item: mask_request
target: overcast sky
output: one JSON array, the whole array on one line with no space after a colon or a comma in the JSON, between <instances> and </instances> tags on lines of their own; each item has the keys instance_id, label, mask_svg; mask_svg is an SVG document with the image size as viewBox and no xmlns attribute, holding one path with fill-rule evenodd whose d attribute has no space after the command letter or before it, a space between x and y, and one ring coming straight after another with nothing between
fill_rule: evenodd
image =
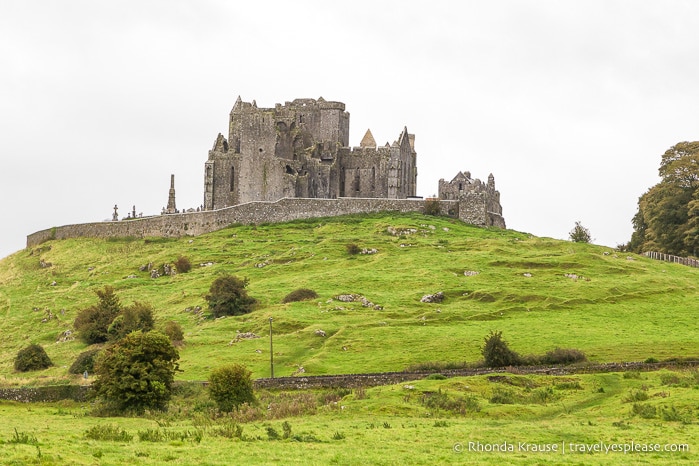
<instances>
[{"instance_id":1,"label":"overcast sky","mask_svg":"<svg viewBox=\"0 0 699 466\"><path fill-rule=\"evenodd\" d=\"M202 205L204 163L218 133L227 133L228 114L238 96L266 108L298 98L322 98L344 102L350 114L350 145L357 146L368 127L379 144L395 141L404 126L414 135L418 159L418 195L436 195L438 180L466 170L484 181L493 172L508 228L565 240L577 220L590 229L595 243L612 246L629 241L638 197L656 182L660 156L676 142L699 140L699 2L663 0L505 1L278 1L172 0L104 1L1 0L0 15L0 258L25 247L26 234L53 226L109 219L116 203L124 216L134 204L138 212L156 215L167 202L170 174L175 174L178 208Z\"/></svg>"}]
</instances>

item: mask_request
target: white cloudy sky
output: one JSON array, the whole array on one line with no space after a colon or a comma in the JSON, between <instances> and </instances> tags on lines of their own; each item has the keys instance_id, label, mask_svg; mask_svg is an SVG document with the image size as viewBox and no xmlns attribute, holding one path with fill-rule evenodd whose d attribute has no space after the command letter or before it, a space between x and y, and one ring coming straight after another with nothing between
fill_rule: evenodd
<instances>
[{"instance_id":1,"label":"white cloudy sky","mask_svg":"<svg viewBox=\"0 0 699 466\"><path fill-rule=\"evenodd\" d=\"M612 246L629 240L638 197L656 182L661 153L679 141L699 139L699 1L592 0L362 1L343 2L311 1L140 0L136 1L54 0L1 0L0 15L0 258L24 247L26 234L58 225L108 219L116 203L124 216L135 203L138 212L158 213L167 202L170 174L176 174L178 208L197 207L203 200L203 164L218 132L226 133L228 113L238 95L263 107L303 97L343 101L351 115L350 145L357 145L368 127L380 144L396 139L404 125L417 136L419 195L435 195L439 178L450 179L461 169L481 179L493 172L509 228L564 240L577 219L590 229L596 243Z\"/></svg>"}]
</instances>

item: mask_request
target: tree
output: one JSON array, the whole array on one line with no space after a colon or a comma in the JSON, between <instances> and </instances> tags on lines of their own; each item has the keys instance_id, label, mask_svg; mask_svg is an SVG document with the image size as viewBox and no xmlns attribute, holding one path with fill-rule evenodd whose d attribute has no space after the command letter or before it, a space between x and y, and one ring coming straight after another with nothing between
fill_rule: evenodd
<instances>
[{"instance_id":1,"label":"tree","mask_svg":"<svg viewBox=\"0 0 699 466\"><path fill-rule=\"evenodd\" d=\"M18 351L14 363L14 369L19 372L24 372L45 369L52 366L53 364L43 347L37 344L32 344Z\"/></svg>"},{"instance_id":2,"label":"tree","mask_svg":"<svg viewBox=\"0 0 699 466\"><path fill-rule=\"evenodd\" d=\"M662 155L659 170L661 181L641 196L638 201L638 209L632 220L634 231L628 245L629 250L639 253L646 251L655 251L682 256L699 254L699 142L681 142L670 148Z\"/></svg>"},{"instance_id":3,"label":"tree","mask_svg":"<svg viewBox=\"0 0 699 466\"><path fill-rule=\"evenodd\" d=\"M87 344L102 343L108 341L109 337L108 330L111 323L121 310L120 302L114 291L113 287L107 285L101 290L96 290L95 292L99 300L98 304L82 310L78 314L74 322L74 326L78 333L80 339Z\"/></svg>"},{"instance_id":4,"label":"tree","mask_svg":"<svg viewBox=\"0 0 699 466\"><path fill-rule=\"evenodd\" d=\"M141 413L146 409L165 410L170 399L175 372L179 369L179 355L167 336L157 331L143 332L139 330L131 333L107 348L99 355L95 365L96 380L92 387L96 396L103 401L108 410L117 413L132 412Z\"/></svg>"},{"instance_id":5,"label":"tree","mask_svg":"<svg viewBox=\"0 0 699 466\"><path fill-rule=\"evenodd\" d=\"M586 243L590 243L592 238L591 239L591 234L589 230L582 225L580 221L575 221L575 227L569 233L570 240L574 242Z\"/></svg>"},{"instance_id":6,"label":"tree","mask_svg":"<svg viewBox=\"0 0 699 466\"><path fill-rule=\"evenodd\" d=\"M173 343L181 344L184 339L184 335L182 327L178 322L174 321L168 321L165 325L163 332L168 336Z\"/></svg>"},{"instance_id":7,"label":"tree","mask_svg":"<svg viewBox=\"0 0 699 466\"><path fill-rule=\"evenodd\" d=\"M217 278L212 284L206 299L209 304L209 308L215 318L225 315L230 315L232 316L245 314L251 312L255 303L258 302L253 298L248 296L246 288L249 282L247 278L242 280L237 277L227 274Z\"/></svg>"},{"instance_id":8,"label":"tree","mask_svg":"<svg viewBox=\"0 0 699 466\"><path fill-rule=\"evenodd\" d=\"M208 387L210 396L216 403L220 411L227 412L237 409L244 403L254 403L255 401L250 371L240 364L230 364L214 369L209 377L209 383Z\"/></svg>"},{"instance_id":9,"label":"tree","mask_svg":"<svg viewBox=\"0 0 699 466\"><path fill-rule=\"evenodd\" d=\"M481 350L485 363L486 367L501 367L518 365L521 361L520 356L509 348L507 342L502 339L502 331L492 331L484 338L484 345Z\"/></svg>"}]
</instances>

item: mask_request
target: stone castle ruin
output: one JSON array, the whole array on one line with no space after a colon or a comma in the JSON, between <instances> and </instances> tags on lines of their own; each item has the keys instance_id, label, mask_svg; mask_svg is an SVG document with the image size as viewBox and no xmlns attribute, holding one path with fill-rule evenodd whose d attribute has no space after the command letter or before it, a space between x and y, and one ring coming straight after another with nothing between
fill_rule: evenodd
<instances>
[{"instance_id":1,"label":"stone castle ruin","mask_svg":"<svg viewBox=\"0 0 699 466\"><path fill-rule=\"evenodd\" d=\"M406 128L393 143L378 148L369 129L359 147L349 148L349 115L343 103L309 99L300 99L270 108L258 108L255 102L242 102L239 96L230 114L228 139L219 133L205 165L204 210L213 210L254 201L274 201L284 198L312 198L335 199L340 197L402 199L415 196L417 175L414 135L408 133Z\"/></svg>"},{"instance_id":2,"label":"stone castle ruin","mask_svg":"<svg viewBox=\"0 0 699 466\"><path fill-rule=\"evenodd\" d=\"M441 213L475 225L505 228L499 192L495 188L494 175L489 175L487 183L471 178L470 172L460 172L449 182L439 179L438 198L426 200L416 196L417 172L415 137L404 128L394 143L378 146L368 129L358 148L349 146L349 115L343 103L317 99L300 99L270 108L258 108L255 101L243 102L239 96L230 113L227 138L219 133L204 165L204 202L200 209L177 210L175 198L174 174L171 178L167 206L160 215L135 216L119 221L115 205L113 221L55 227L28 235L27 246L31 247L48 240L75 237L174 237L198 235L220 229L234 223L253 224L381 211L424 212L428 203L435 203Z\"/></svg>"}]
</instances>

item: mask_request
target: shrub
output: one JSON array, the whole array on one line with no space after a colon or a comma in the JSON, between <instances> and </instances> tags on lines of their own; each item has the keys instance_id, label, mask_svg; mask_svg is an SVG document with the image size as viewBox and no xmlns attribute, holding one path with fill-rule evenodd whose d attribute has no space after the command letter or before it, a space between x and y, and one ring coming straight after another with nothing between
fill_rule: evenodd
<instances>
[{"instance_id":1,"label":"shrub","mask_svg":"<svg viewBox=\"0 0 699 466\"><path fill-rule=\"evenodd\" d=\"M575 349L566 349L557 347L553 350L549 351L540 359L543 364L561 364L566 365L586 361L587 359L585 355L582 351Z\"/></svg>"},{"instance_id":2,"label":"shrub","mask_svg":"<svg viewBox=\"0 0 699 466\"><path fill-rule=\"evenodd\" d=\"M213 282L206 298L209 304L209 308L212 313L213 317L219 317L225 315L230 315L232 316L245 314L251 312L255 303L258 302L253 298L248 296L246 289L249 282L247 278L242 280L232 275L227 274L219 277Z\"/></svg>"},{"instance_id":3,"label":"shrub","mask_svg":"<svg viewBox=\"0 0 699 466\"><path fill-rule=\"evenodd\" d=\"M592 241L591 234L589 230L582 225L580 221L576 221L573 230L569 231L569 236L570 240L574 242L589 243Z\"/></svg>"},{"instance_id":4,"label":"shrub","mask_svg":"<svg viewBox=\"0 0 699 466\"><path fill-rule=\"evenodd\" d=\"M300 288L289 293L282 299L282 303L298 302L301 301L314 299L318 297L318 294L313 290L304 288Z\"/></svg>"},{"instance_id":5,"label":"shrub","mask_svg":"<svg viewBox=\"0 0 699 466\"><path fill-rule=\"evenodd\" d=\"M184 339L184 335L183 330L181 326L178 322L174 321L170 321L165 324L165 327L163 333L169 337L172 342L182 342Z\"/></svg>"},{"instance_id":6,"label":"shrub","mask_svg":"<svg viewBox=\"0 0 699 466\"><path fill-rule=\"evenodd\" d=\"M91 374L94 370L94 366L98 353L99 355L100 349L98 348L94 348L80 353L69 369L69 373L74 374L82 374L86 371Z\"/></svg>"},{"instance_id":7,"label":"shrub","mask_svg":"<svg viewBox=\"0 0 699 466\"><path fill-rule=\"evenodd\" d=\"M138 330L145 332L151 331L154 327L153 307L149 304L140 302L134 302L134 304L123 309L118 316L116 316L108 328L108 334L111 340L121 339L131 332Z\"/></svg>"},{"instance_id":8,"label":"shrub","mask_svg":"<svg viewBox=\"0 0 699 466\"><path fill-rule=\"evenodd\" d=\"M353 243L350 243L346 245L346 247L347 253L351 255L356 255L360 253L361 249L357 244Z\"/></svg>"},{"instance_id":9,"label":"shrub","mask_svg":"<svg viewBox=\"0 0 699 466\"><path fill-rule=\"evenodd\" d=\"M179 354L164 334L156 331L146 332L134 331L101 352L95 364L95 374L97 378L92 387L96 396L104 402L106 410L118 413L129 412L141 413L146 409L155 409L164 410L171 396L174 374L178 369Z\"/></svg>"},{"instance_id":10,"label":"shrub","mask_svg":"<svg viewBox=\"0 0 699 466\"><path fill-rule=\"evenodd\" d=\"M53 364L48 356L42 346L36 344L32 344L20 350L17 354L14 363L14 369L19 372L24 372L45 369L52 366Z\"/></svg>"},{"instance_id":11,"label":"shrub","mask_svg":"<svg viewBox=\"0 0 699 466\"><path fill-rule=\"evenodd\" d=\"M102 343L108 341L109 337L108 330L110 325L121 310L120 302L111 286L105 286L103 290L95 290L99 300L99 303L88 308L81 310L78 314L74 322L74 326L78 333L80 339L87 344Z\"/></svg>"},{"instance_id":12,"label":"shrub","mask_svg":"<svg viewBox=\"0 0 699 466\"><path fill-rule=\"evenodd\" d=\"M190 271L192 267L190 260L186 257L184 256L180 256L174 263L175 266L178 273L186 273Z\"/></svg>"},{"instance_id":13,"label":"shrub","mask_svg":"<svg viewBox=\"0 0 699 466\"><path fill-rule=\"evenodd\" d=\"M215 402L219 410L223 412L230 412L234 409L238 409L243 403L254 403L255 401L250 371L240 364L230 364L214 369L210 375L209 380L209 392L210 396Z\"/></svg>"},{"instance_id":14,"label":"shrub","mask_svg":"<svg viewBox=\"0 0 699 466\"><path fill-rule=\"evenodd\" d=\"M84 434L86 438L94 440L105 441L129 442L133 439L133 435L129 434L126 430L115 425L96 425L87 430Z\"/></svg>"},{"instance_id":15,"label":"shrub","mask_svg":"<svg viewBox=\"0 0 699 466\"><path fill-rule=\"evenodd\" d=\"M510 349L506 341L502 340L502 331L492 331L484 338L484 345L481 350L482 356L483 354L485 366L490 367L501 367L517 365L522 361L518 354Z\"/></svg>"},{"instance_id":16,"label":"shrub","mask_svg":"<svg viewBox=\"0 0 699 466\"><path fill-rule=\"evenodd\" d=\"M441 208L439 199L427 199L424 204L424 214L426 215L437 216L441 215Z\"/></svg>"}]
</instances>

